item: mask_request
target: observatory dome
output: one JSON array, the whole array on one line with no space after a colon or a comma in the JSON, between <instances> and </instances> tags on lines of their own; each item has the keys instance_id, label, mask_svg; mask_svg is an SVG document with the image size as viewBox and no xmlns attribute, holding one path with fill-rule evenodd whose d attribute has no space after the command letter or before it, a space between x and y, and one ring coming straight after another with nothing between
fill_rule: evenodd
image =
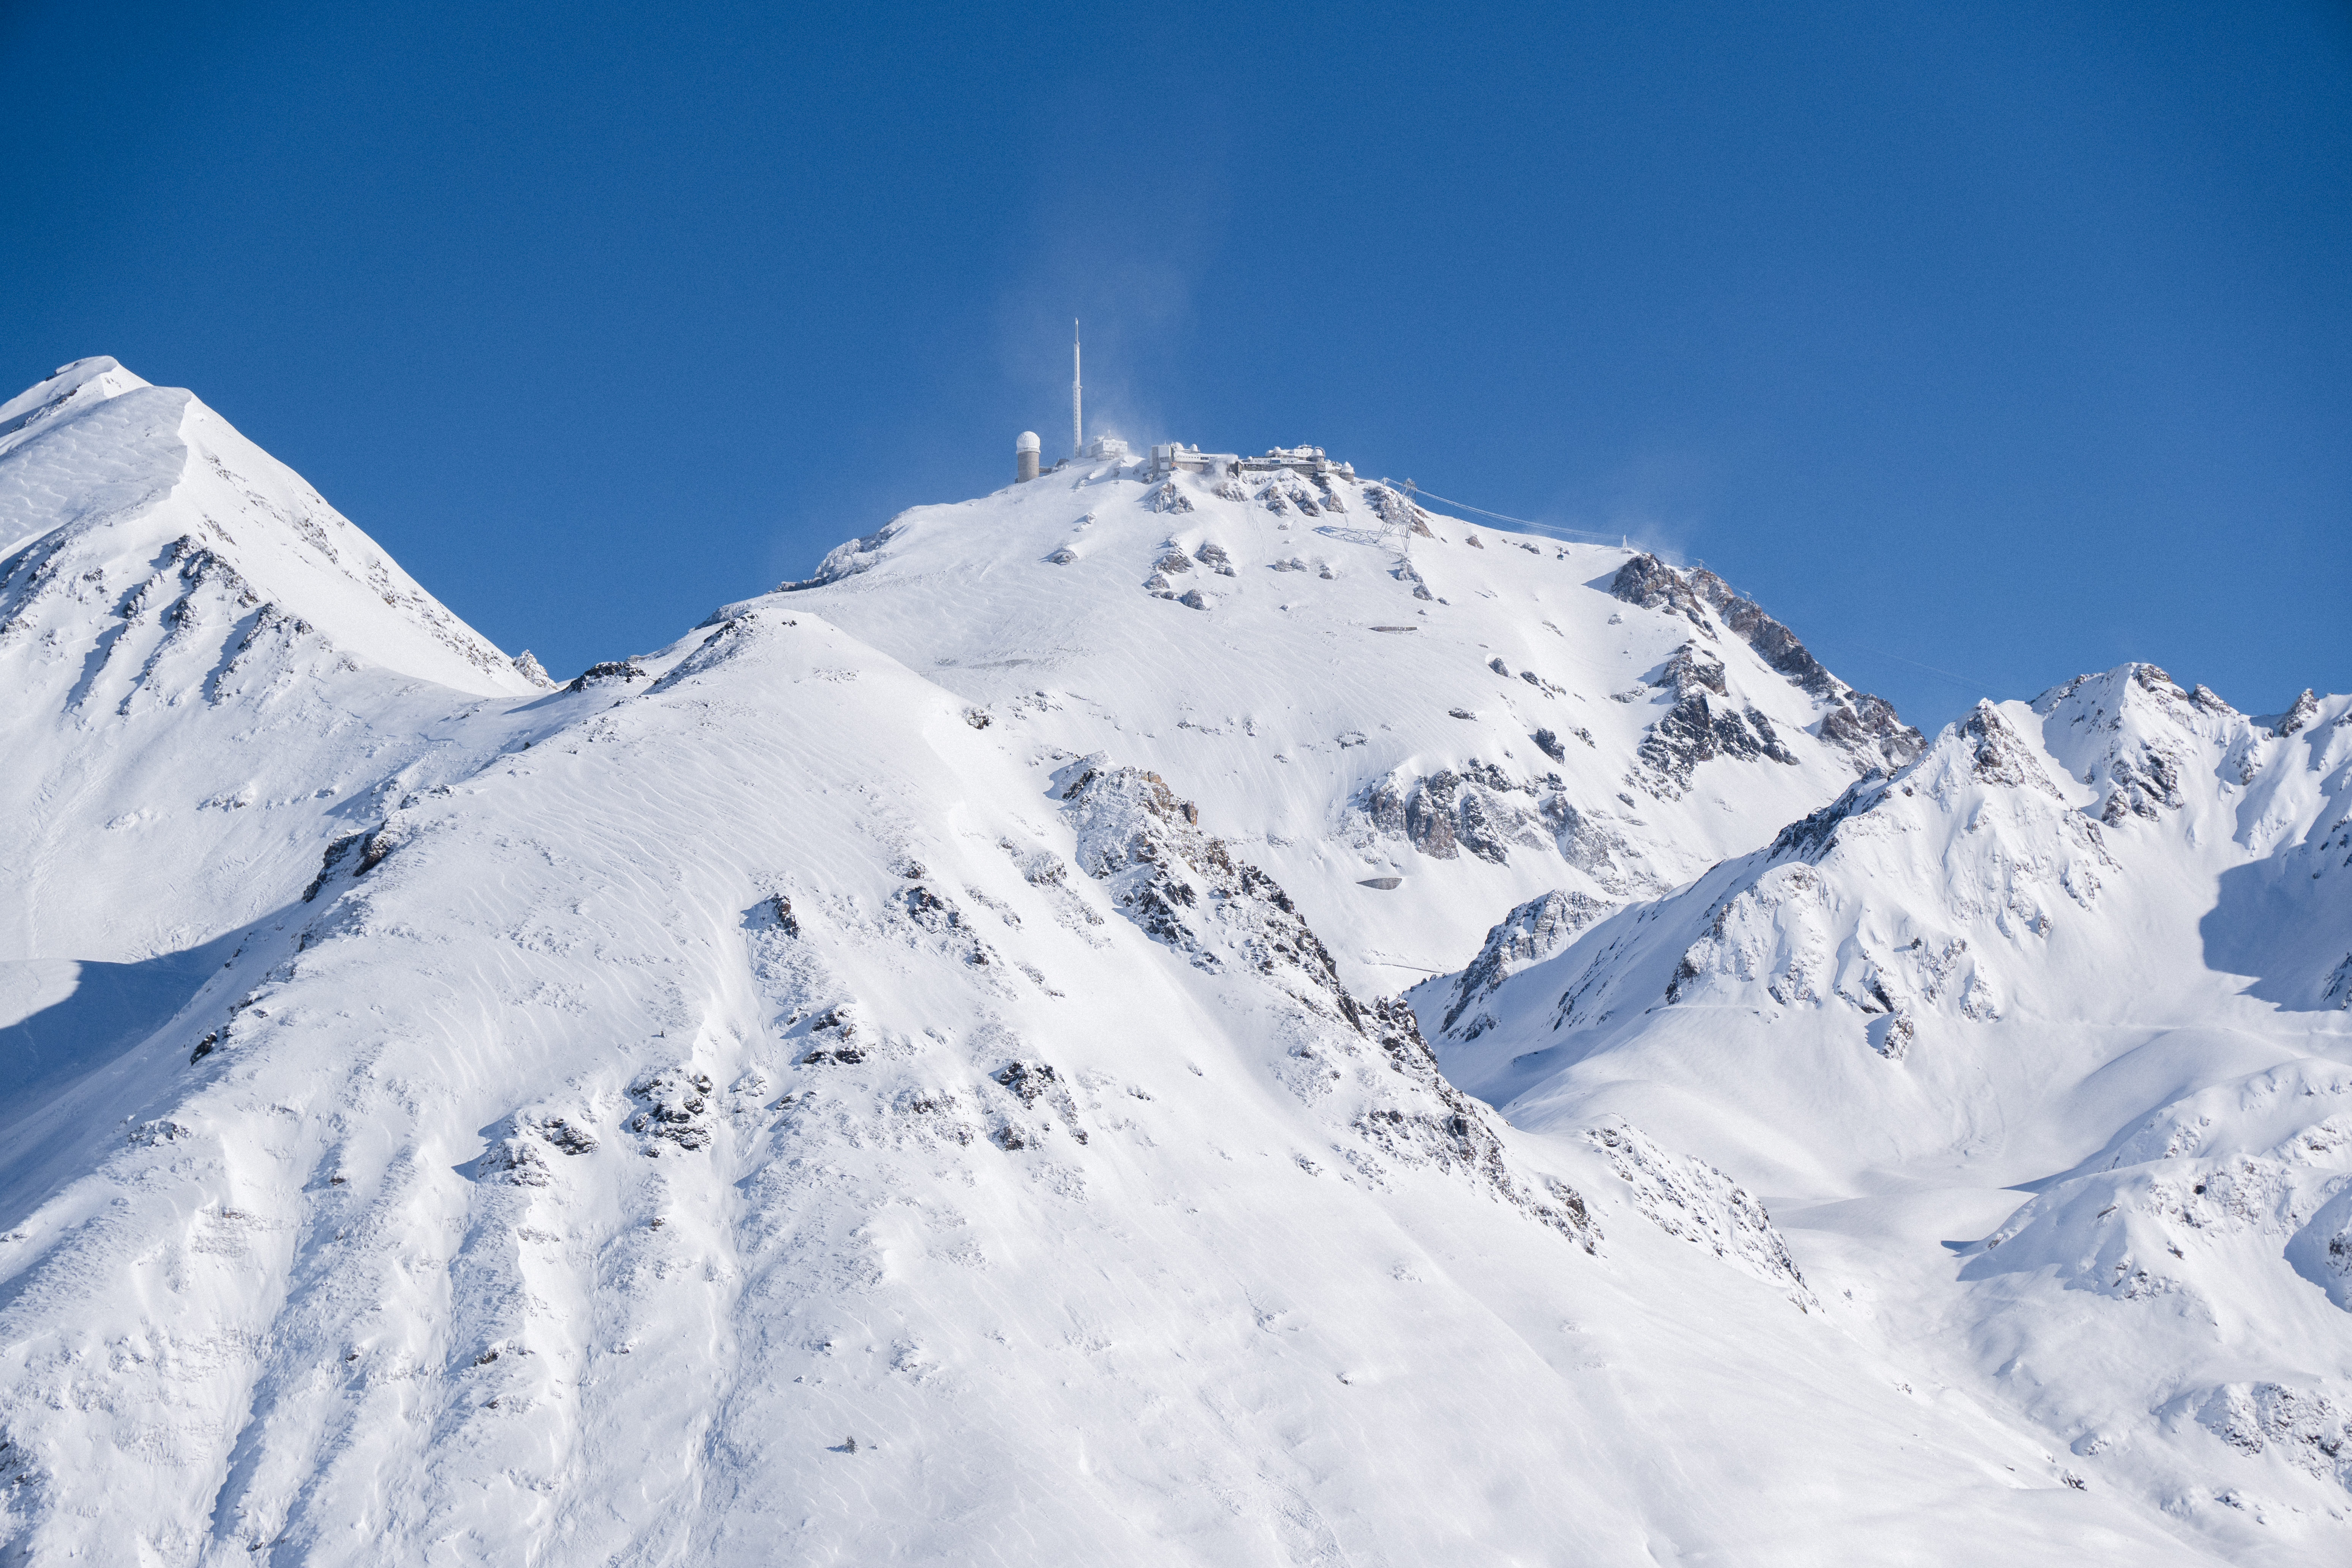
<instances>
[{"instance_id":1,"label":"observatory dome","mask_svg":"<svg viewBox=\"0 0 2352 1568\"><path fill-rule=\"evenodd\" d=\"M1035 452L1041 449L1041 439L1037 434L1033 431L1024 431L1016 437L1016 452Z\"/></svg>"}]
</instances>

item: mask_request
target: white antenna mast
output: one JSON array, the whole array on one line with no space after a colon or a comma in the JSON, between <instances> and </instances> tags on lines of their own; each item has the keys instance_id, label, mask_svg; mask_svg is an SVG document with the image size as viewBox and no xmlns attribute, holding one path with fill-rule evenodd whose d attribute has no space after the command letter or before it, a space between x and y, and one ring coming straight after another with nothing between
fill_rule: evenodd
<instances>
[{"instance_id":1,"label":"white antenna mast","mask_svg":"<svg viewBox=\"0 0 2352 1568\"><path fill-rule=\"evenodd\" d=\"M1083 446L1082 406L1082 387L1080 373L1080 354L1079 322L1074 318L1073 367L1073 460L1080 457Z\"/></svg>"}]
</instances>

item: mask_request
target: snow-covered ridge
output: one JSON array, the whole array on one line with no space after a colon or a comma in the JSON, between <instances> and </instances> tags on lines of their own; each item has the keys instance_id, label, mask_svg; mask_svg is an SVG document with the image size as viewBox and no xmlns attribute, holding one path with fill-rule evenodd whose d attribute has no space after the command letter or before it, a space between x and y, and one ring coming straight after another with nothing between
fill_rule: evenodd
<instances>
[{"instance_id":1,"label":"snow-covered ridge","mask_svg":"<svg viewBox=\"0 0 2352 1568\"><path fill-rule=\"evenodd\" d=\"M316 491L185 391L157 388L103 357L72 363L0 410L0 671L12 696L0 719L10 765L0 777L0 815L16 826L0 846L0 874L18 894L0 912L11 955L136 961L205 942L271 907L315 864L318 846L379 808L373 795L419 782L406 767L467 769L504 742L482 725L460 741L461 715L538 696L551 686L528 653L510 660L447 610Z\"/></svg>"},{"instance_id":2,"label":"snow-covered ridge","mask_svg":"<svg viewBox=\"0 0 2352 1568\"><path fill-rule=\"evenodd\" d=\"M8 597L0 637L56 639L67 630L42 613L51 599L111 606L126 621L141 611L165 614L171 594L155 556L178 547L174 565L208 550L236 572L240 604L274 606L280 619L333 626L340 652L467 693L522 695L543 688L446 610L309 486L184 390L154 388L106 359L79 361L0 409L0 425L16 425L0 444L0 551L9 552Z\"/></svg>"}]
</instances>

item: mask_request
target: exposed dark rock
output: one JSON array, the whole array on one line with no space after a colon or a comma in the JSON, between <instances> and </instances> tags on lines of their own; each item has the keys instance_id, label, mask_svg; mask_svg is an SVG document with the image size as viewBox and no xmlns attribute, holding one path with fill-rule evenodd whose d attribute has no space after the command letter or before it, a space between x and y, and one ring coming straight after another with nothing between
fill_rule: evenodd
<instances>
[{"instance_id":1,"label":"exposed dark rock","mask_svg":"<svg viewBox=\"0 0 2352 1568\"><path fill-rule=\"evenodd\" d=\"M1508 863L1507 848L1488 815L1484 795L1476 791L1464 791L1458 797L1455 812L1455 836L1459 843L1481 858L1498 865Z\"/></svg>"},{"instance_id":2,"label":"exposed dark rock","mask_svg":"<svg viewBox=\"0 0 2352 1568\"><path fill-rule=\"evenodd\" d=\"M1549 728L1536 730L1532 737L1535 743L1543 753L1558 763L1565 762L1566 756L1565 749L1556 733Z\"/></svg>"},{"instance_id":3,"label":"exposed dark rock","mask_svg":"<svg viewBox=\"0 0 2352 1568\"><path fill-rule=\"evenodd\" d=\"M551 1117L539 1124L540 1135L567 1155L577 1156L594 1152L601 1144L589 1130L562 1117Z\"/></svg>"},{"instance_id":4,"label":"exposed dark rock","mask_svg":"<svg viewBox=\"0 0 2352 1568\"><path fill-rule=\"evenodd\" d=\"M1982 700L1958 727L1958 734L1971 749L1970 768L1971 775L1984 782L2031 788L2057 798L2059 792L2030 749L2000 715L1990 701Z\"/></svg>"},{"instance_id":5,"label":"exposed dark rock","mask_svg":"<svg viewBox=\"0 0 2352 1568\"><path fill-rule=\"evenodd\" d=\"M2318 714L2319 707L2313 689L2305 689L2288 710L2273 725L2274 732L2282 738L2295 734L2306 727ZM2201 693L2205 689L2200 686L2198 689Z\"/></svg>"},{"instance_id":6,"label":"exposed dark rock","mask_svg":"<svg viewBox=\"0 0 2352 1568\"><path fill-rule=\"evenodd\" d=\"M1752 601L1738 595L1716 574L1701 569L1691 574L1693 590L1715 609L1733 634L1754 648L1771 667L1813 696L1825 699L1836 696L1840 684L1787 626L1776 620Z\"/></svg>"},{"instance_id":7,"label":"exposed dark rock","mask_svg":"<svg viewBox=\"0 0 2352 1568\"><path fill-rule=\"evenodd\" d=\"M1706 637L1716 636L1700 600L1685 578L1653 554L1642 552L1625 563L1613 578L1610 590L1613 596L1640 608L1665 610L1685 616Z\"/></svg>"},{"instance_id":8,"label":"exposed dark rock","mask_svg":"<svg viewBox=\"0 0 2352 1568\"><path fill-rule=\"evenodd\" d=\"M1176 796L1158 775L1136 770L1084 764L1062 789L1061 798L1076 821L1082 868L1110 885L1117 906L1152 937L1186 954L1196 966L1217 972L1234 963L1275 980L1310 1010L1359 1027L1358 1005L1340 984L1335 962L1282 889L1260 868L1234 858L1224 842L1199 831L1197 806Z\"/></svg>"},{"instance_id":9,"label":"exposed dark rock","mask_svg":"<svg viewBox=\"0 0 2352 1568\"><path fill-rule=\"evenodd\" d=\"M1673 794L1686 788L1697 763L1717 756L1749 759L1760 757L1792 766L1799 759L1782 744L1769 719L1752 706L1740 712L1715 709L1704 690L1695 690L1681 700L1652 726L1638 748L1641 758Z\"/></svg>"},{"instance_id":10,"label":"exposed dark rock","mask_svg":"<svg viewBox=\"0 0 2352 1568\"><path fill-rule=\"evenodd\" d=\"M387 823L366 834L362 842L359 864L354 875L363 875L376 868L404 841L403 836Z\"/></svg>"},{"instance_id":11,"label":"exposed dark rock","mask_svg":"<svg viewBox=\"0 0 2352 1568\"><path fill-rule=\"evenodd\" d=\"M367 836L363 834L350 834L338 838L331 843L324 853L319 873L302 894L302 902L313 901L328 879L359 847Z\"/></svg>"},{"instance_id":12,"label":"exposed dark rock","mask_svg":"<svg viewBox=\"0 0 2352 1568\"><path fill-rule=\"evenodd\" d=\"M2143 743L2137 758L2120 752L2111 761L2108 771L2112 787L2099 816L2109 825L2120 824L2127 815L2154 820L2160 806L2179 810L2185 802L2179 790L2180 766L2179 760L2160 747Z\"/></svg>"},{"instance_id":13,"label":"exposed dark rock","mask_svg":"<svg viewBox=\"0 0 2352 1568\"><path fill-rule=\"evenodd\" d=\"M1792 856L1817 864L1835 846L1837 826L1874 806L1885 795L1888 775L1875 773L1848 787L1836 801L1782 828L1768 851L1770 857Z\"/></svg>"},{"instance_id":14,"label":"exposed dark rock","mask_svg":"<svg viewBox=\"0 0 2352 1568\"><path fill-rule=\"evenodd\" d=\"M1552 891L1517 906L1490 930L1477 957L1465 969L1458 980L1440 1028L1451 1032L1465 1012L1517 971L1551 955L1613 906L1579 891ZM1465 1038L1474 1038L1484 1030L1475 1023Z\"/></svg>"},{"instance_id":15,"label":"exposed dark rock","mask_svg":"<svg viewBox=\"0 0 2352 1568\"><path fill-rule=\"evenodd\" d=\"M1679 700L1685 700L1702 690L1723 696L1727 694L1726 669L1720 658L1686 640L1669 658L1664 668L1665 679Z\"/></svg>"},{"instance_id":16,"label":"exposed dark rock","mask_svg":"<svg viewBox=\"0 0 2352 1568\"><path fill-rule=\"evenodd\" d=\"M1750 646L1770 667L1817 700L1835 704L1818 727L1822 738L1855 754L1857 766L1899 767L1916 757L1925 748L1925 738L1915 729L1903 725L1891 704L1874 696L1851 692L1829 672L1790 629L1704 567L1685 575L1650 555L1641 555L1622 566L1611 588L1616 597L1639 605L1683 614L1709 637L1714 635L1701 606L1713 610L1731 633ZM1720 696L1727 695L1718 667L1712 681L1692 668L1686 679L1672 666L1678 701L1687 699L1695 683ZM1694 729L1697 715L1685 714L1680 728ZM1677 661L1696 663L1679 652Z\"/></svg>"},{"instance_id":17,"label":"exposed dark rock","mask_svg":"<svg viewBox=\"0 0 2352 1568\"><path fill-rule=\"evenodd\" d=\"M600 662L593 665L569 684L566 689L572 692L582 692L593 686L603 685L616 681L625 683L646 679L649 673L633 660Z\"/></svg>"},{"instance_id":18,"label":"exposed dark rock","mask_svg":"<svg viewBox=\"0 0 2352 1568\"><path fill-rule=\"evenodd\" d=\"M1858 766L1884 766L1890 771L1909 763L1925 750L1926 742L1918 729L1902 724L1892 704L1874 695L1851 691L1845 700L1831 709L1817 727L1820 738L1856 755Z\"/></svg>"},{"instance_id":19,"label":"exposed dark rock","mask_svg":"<svg viewBox=\"0 0 2352 1568\"><path fill-rule=\"evenodd\" d=\"M1058 1082L1058 1074L1050 1064L1014 1061L992 1075L995 1081L1019 1097L1025 1105L1032 1105Z\"/></svg>"},{"instance_id":20,"label":"exposed dark rock","mask_svg":"<svg viewBox=\"0 0 2352 1568\"><path fill-rule=\"evenodd\" d=\"M1424 781L1412 791L1404 805L1404 832L1416 849L1435 858L1451 859L1458 855L1454 827L1454 796L1460 782L1455 774L1446 770Z\"/></svg>"},{"instance_id":21,"label":"exposed dark rock","mask_svg":"<svg viewBox=\"0 0 2352 1568\"><path fill-rule=\"evenodd\" d=\"M649 1072L632 1084L628 1093L645 1105L630 1121L630 1129L648 1138L646 1152L658 1154L660 1142L667 1142L686 1152L698 1151L709 1145L712 1136L708 1105L713 1081L707 1075L681 1066Z\"/></svg>"}]
</instances>

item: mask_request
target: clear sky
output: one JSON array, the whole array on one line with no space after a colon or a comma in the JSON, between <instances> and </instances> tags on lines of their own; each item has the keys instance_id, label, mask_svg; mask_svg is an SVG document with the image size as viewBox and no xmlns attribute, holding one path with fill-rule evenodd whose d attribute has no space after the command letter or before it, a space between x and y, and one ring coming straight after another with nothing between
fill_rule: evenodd
<instances>
[{"instance_id":1,"label":"clear sky","mask_svg":"<svg viewBox=\"0 0 2352 1568\"><path fill-rule=\"evenodd\" d=\"M1132 7L521 4L352 5L9 0L0 5L0 377L13 392L68 358L110 353L153 382L189 386L308 478L470 622L557 672L667 642L717 604L769 587L902 507L995 489L1024 426L1066 443L1068 321L1087 319L1089 407L1123 435L1249 450L1303 442L1500 512L1649 537L1712 565L1792 625L1837 671L1934 727L1981 695L2027 696L2074 672L2146 658L2256 712L2352 682L2352 6L2307 0L2156 3Z\"/></svg>"}]
</instances>

